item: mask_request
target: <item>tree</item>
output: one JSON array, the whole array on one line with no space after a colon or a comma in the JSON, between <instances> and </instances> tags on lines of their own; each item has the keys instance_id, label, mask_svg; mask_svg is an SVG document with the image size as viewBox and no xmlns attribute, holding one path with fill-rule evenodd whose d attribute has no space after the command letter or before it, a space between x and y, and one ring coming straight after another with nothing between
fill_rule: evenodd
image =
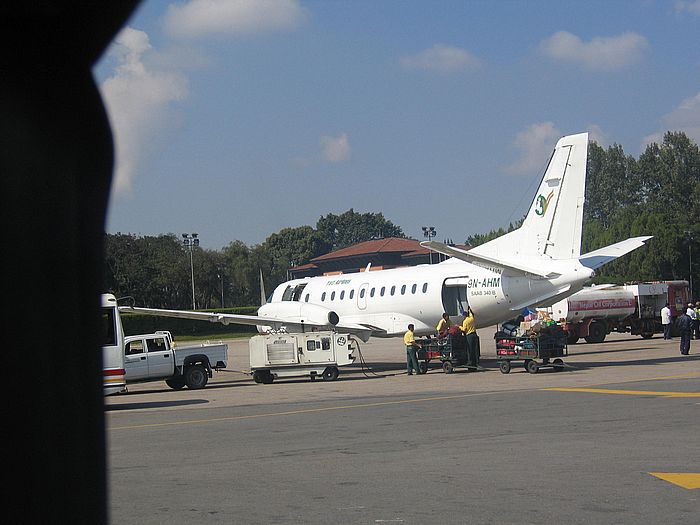
<instances>
[{"instance_id":1,"label":"tree","mask_svg":"<svg viewBox=\"0 0 700 525\"><path fill-rule=\"evenodd\" d=\"M317 222L316 228L321 238L333 251L362 242L374 239L393 237L406 238L402 229L385 218L382 213L357 213L352 208L340 215L330 213L325 216L321 216Z\"/></svg>"}]
</instances>

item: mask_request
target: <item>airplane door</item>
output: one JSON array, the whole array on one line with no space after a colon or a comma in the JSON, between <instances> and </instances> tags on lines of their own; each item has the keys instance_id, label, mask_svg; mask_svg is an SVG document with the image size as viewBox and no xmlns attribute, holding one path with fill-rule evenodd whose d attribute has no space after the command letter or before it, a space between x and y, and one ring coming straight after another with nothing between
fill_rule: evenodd
<instances>
[{"instance_id":1,"label":"airplane door","mask_svg":"<svg viewBox=\"0 0 700 525\"><path fill-rule=\"evenodd\" d=\"M148 362L144 342L141 338L137 340L131 341L125 345L124 368L125 368L127 381L131 381L141 379L148 377Z\"/></svg>"},{"instance_id":2,"label":"airplane door","mask_svg":"<svg viewBox=\"0 0 700 525\"><path fill-rule=\"evenodd\" d=\"M154 377L170 375L174 372L174 363L173 350L168 348L163 337L146 339L146 344L148 367L148 375Z\"/></svg>"},{"instance_id":3,"label":"airplane door","mask_svg":"<svg viewBox=\"0 0 700 525\"><path fill-rule=\"evenodd\" d=\"M367 305L367 297L369 285L368 283L363 283L360 287L357 298L358 309L362 310L366 309Z\"/></svg>"},{"instance_id":4,"label":"airplane door","mask_svg":"<svg viewBox=\"0 0 700 525\"><path fill-rule=\"evenodd\" d=\"M462 315L466 311L469 306L468 298L467 277L459 277L455 278L446 279L442 288L442 298L443 308L445 312L452 316Z\"/></svg>"}]
</instances>

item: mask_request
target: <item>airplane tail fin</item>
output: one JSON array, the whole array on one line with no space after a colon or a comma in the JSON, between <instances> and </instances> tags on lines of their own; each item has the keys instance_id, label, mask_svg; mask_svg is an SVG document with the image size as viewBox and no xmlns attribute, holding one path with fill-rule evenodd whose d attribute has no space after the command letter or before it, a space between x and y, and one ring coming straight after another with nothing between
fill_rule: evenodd
<instances>
[{"instance_id":1,"label":"airplane tail fin","mask_svg":"<svg viewBox=\"0 0 700 525\"><path fill-rule=\"evenodd\" d=\"M578 258L580 253L588 144L588 132L564 137L558 141L552 154L539 187L522 226L514 231L470 250L473 254L498 259L506 258L513 261L527 259L552 259L556 260Z\"/></svg>"},{"instance_id":2,"label":"airplane tail fin","mask_svg":"<svg viewBox=\"0 0 700 525\"><path fill-rule=\"evenodd\" d=\"M509 271L512 275L529 274L551 279L558 274L560 266L548 262L577 260L584 266L593 270L643 245L651 236L631 238L581 256L581 244L588 144L588 133L582 133L563 137L557 143L536 194L524 221L520 228L470 250L463 250L433 241L424 242L420 244L443 254L487 268L498 268Z\"/></svg>"}]
</instances>

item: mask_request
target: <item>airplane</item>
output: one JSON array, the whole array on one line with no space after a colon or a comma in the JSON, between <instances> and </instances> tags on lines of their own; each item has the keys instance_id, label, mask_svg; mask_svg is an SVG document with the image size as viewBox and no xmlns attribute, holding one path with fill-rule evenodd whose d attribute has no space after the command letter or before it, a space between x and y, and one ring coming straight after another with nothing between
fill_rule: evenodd
<instances>
[{"instance_id":1,"label":"airplane","mask_svg":"<svg viewBox=\"0 0 700 525\"><path fill-rule=\"evenodd\" d=\"M433 241L420 242L422 246L450 257L441 263L372 271L369 264L364 272L294 279L278 285L266 303L259 308L257 316L220 313L157 309L127 306L120 309L147 314L203 320L213 322L255 325L260 333L279 331L295 332L332 330L353 333L366 342L370 337L393 337L403 335L411 323L416 335L434 334L437 322L445 312L452 316L463 314L470 307L475 316L477 329L515 318L526 307L546 306L577 292L594 276L597 268L644 245L652 236L634 237L585 254L580 255L588 143L588 133L562 137L557 143L525 219L519 228L482 245L466 250Z\"/></svg>"}]
</instances>

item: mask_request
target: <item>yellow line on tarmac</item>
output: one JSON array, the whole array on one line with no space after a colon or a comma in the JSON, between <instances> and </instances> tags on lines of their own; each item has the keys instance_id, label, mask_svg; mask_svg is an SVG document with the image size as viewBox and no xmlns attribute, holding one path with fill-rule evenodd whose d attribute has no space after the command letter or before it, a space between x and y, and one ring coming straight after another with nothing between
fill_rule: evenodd
<instances>
[{"instance_id":1,"label":"yellow line on tarmac","mask_svg":"<svg viewBox=\"0 0 700 525\"><path fill-rule=\"evenodd\" d=\"M691 398L700 397L700 392L667 392L655 391L633 390L602 389L596 388L572 387L570 388L558 387L542 389L549 391L574 392L593 393L619 395L648 395L660 397Z\"/></svg>"},{"instance_id":2,"label":"yellow line on tarmac","mask_svg":"<svg viewBox=\"0 0 700 525\"><path fill-rule=\"evenodd\" d=\"M649 472L649 474L658 478L686 489L700 489L700 473L673 473L653 472Z\"/></svg>"},{"instance_id":3,"label":"yellow line on tarmac","mask_svg":"<svg viewBox=\"0 0 700 525\"><path fill-rule=\"evenodd\" d=\"M120 430L144 428L163 427L191 424L196 424L216 422L244 420L268 417L293 415L315 413L363 408L379 407L386 406L459 399L470 397L487 395L497 393L503 393L500 391L488 391L455 395L437 396L422 398L357 404L314 408L267 413L245 415L206 419L177 421L178 422L156 423L108 428L108 430ZM532 391L532 389L510 390L508 393L515 392Z\"/></svg>"}]
</instances>

